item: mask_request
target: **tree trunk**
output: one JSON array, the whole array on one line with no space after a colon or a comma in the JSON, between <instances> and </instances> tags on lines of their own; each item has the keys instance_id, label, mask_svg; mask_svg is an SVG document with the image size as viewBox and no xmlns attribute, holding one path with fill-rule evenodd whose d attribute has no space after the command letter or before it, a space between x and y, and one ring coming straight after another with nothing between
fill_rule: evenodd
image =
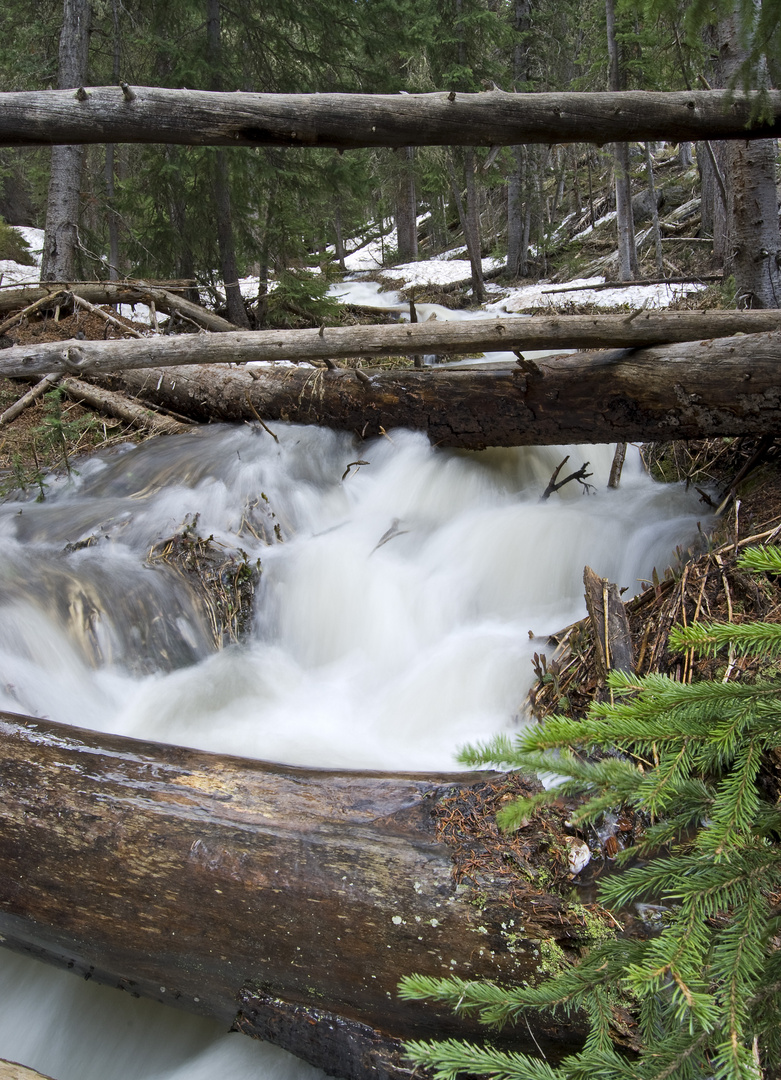
<instances>
[{"instance_id":1,"label":"tree trunk","mask_svg":"<svg viewBox=\"0 0 781 1080\"><path fill-rule=\"evenodd\" d=\"M524 276L528 269L527 260L528 243L524 244L525 231L524 226L529 199L525 181L527 173L524 146L511 147L514 165L508 181L507 196L507 234L508 251L506 269L510 277ZM531 0L515 0L513 7L513 29L514 35L512 76L515 92L531 90L530 61L530 24ZM523 205L524 196L527 206Z\"/></svg>"},{"instance_id":2,"label":"tree trunk","mask_svg":"<svg viewBox=\"0 0 781 1080\"><path fill-rule=\"evenodd\" d=\"M465 370L364 371L349 369L275 368L240 370L211 367L140 370L98 377L98 383L139 395L143 400L197 420L250 421L254 419L317 423L371 437L398 426L424 431L434 445L479 449L489 446L543 445L585 442L645 441L762 434L779 426L781 403L778 380L781 352L778 332L644 349L566 355L492 368L484 364ZM114 343L144 348L146 342Z\"/></svg>"},{"instance_id":3,"label":"tree trunk","mask_svg":"<svg viewBox=\"0 0 781 1080\"><path fill-rule=\"evenodd\" d=\"M109 279L115 281L120 278L119 265L120 258L119 241L119 219L115 205L115 145L110 143L105 146L105 161L104 170L106 190L106 213L109 253L108 259ZM121 74L120 65L121 58L120 45L119 0L112 0L111 4L113 28L113 51L112 74L114 83L119 83Z\"/></svg>"},{"instance_id":4,"label":"tree trunk","mask_svg":"<svg viewBox=\"0 0 781 1080\"><path fill-rule=\"evenodd\" d=\"M335 254L338 265L342 271L346 271L344 242L342 224L341 206L339 202L339 197L337 194L335 203L334 214L335 250Z\"/></svg>"},{"instance_id":5,"label":"tree trunk","mask_svg":"<svg viewBox=\"0 0 781 1080\"><path fill-rule=\"evenodd\" d=\"M738 307L772 308L781 305L781 235L779 231L776 158L778 146L773 138L753 141L735 142L724 149L725 171L728 176L727 227L724 265L725 275L734 275ZM740 64L746 59L746 50L741 40L738 18L737 13L719 23L719 69L722 85L729 87L736 78Z\"/></svg>"},{"instance_id":6,"label":"tree trunk","mask_svg":"<svg viewBox=\"0 0 781 1080\"><path fill-rule=\"evenodd\" d=\"M214 156L214 194L218 243L220 255L220 267L225 291L228 320L234 325L249 330L249 320L240 287L234 240L227 151L217 149Z\"/></svg>"},{"instance_id":7,"label":"tree trunk","mask_svg":"<svg viewBox=\"0 0 781 1080\"><path fill-rule=\"evenodd\" d=\"M454 815L490 816L507 791L530 793L537 783L490 774L388 774L300 769L128 739L4 713L0 715L0 766L5 794L0 805L0 927L3 945L112 986L216 1019L240 1031L277 1043L327 1072L356 1080L406 1078L399 1040L452 1035L481 1038L476 1019L398 997L397 981L409 972L511 981L539 979L539 940L551 940L575 950L588 936L583 913L534 883L543 867L551 878L568 882L567 864L546 853L553 835L564 848L566 809L524 830L523 875L491 854L490 841L458 833L448 824ZM511 1033L513 1047L531 1052L537 1044L553 1060L579 1045L580 1025L536 1016L533 1035L521 1024Z\"/></svg>"},{"instance_id":8,"label":"tree trunk","mask_svg":"<svg viewBox=\"0 0 781 1080\"><path fill-rule=\"evenodd\" d=\"M652 210L652 229L654 238L656 269L661 278L664 274L664 265L662 243L653 165L653 160L649 143L645 142L644 147L646 166L647 186L650 198Z\"/></svg>"},{"instance_id":9,"label":"tree trunk","mask_svg":"<svg viewBox=\"0 0 781 1080\"><path fill-rule=\"evenodd\" d=\"M519 276L521 265L521 258L523 235L524 208L522 202L523 182L524 172L524 147L512 147L513 167L508 179L507 188L507 243L508 247L506 263L506 271L509 277L514 278Z\"/></svg>"},{"instance_id":10,"label":"tree trunk","mask_svg":"<svg viewBox=\"0 0 781 1080\"><path fill-rule=\"evenodd\" d=\"M623 140L750 139L781 135L781 91L770 90L762 100L768 120L755 119L757 95L719 91L588 93L550 93L516 94L497 90L478 93L437 93L400 95L224 93L127 86L90 88L83 102L71 90L0 92L0 146L34 146L75 143L137 142L193 145L334 147L340 149L385 146L480 146L590 142L599 145Z\"/></svg>"},{"instance_id":11,"label":"tree trunk","mask_svg":"<svg viewBox=\"0 0 781 1080\"><path fill-rule=\"evenodd\" d=\"M401 159L401 166L396 194L396 211L397 247L399 258L403 261L412 261L418 254L417 229L417 205L413 159L414 148L410 146L399 149L398 155Z\"/></svg>"},{"instance_id":12,"label":"tree trunk","mask_svg":"<svg viewBox=\"0 0 781 1080\"><path fill-rule=\"evenodd\" d=\"M433 353L468 353L586 347L640 347L673 342L694 342L708 334L758 334L780 329L781 315L774 311L655 312L648 310L630 315L542 316L531 319L496 319L358 326L315 329L236 332L227 324L229 332L210 335L155 336L139 340L79 341L73 340L19 345L0 351L0 374L9 377L37 376L55 371L86 374L138 368L200 364L289 361L321 361L340 357L365 358ZM150 289L132 292L96 286L79 288L80 294L132 302L155 299L161 309L190 311L190 305L160 290ZM736 366L749 349L746 337L733 342ZM533 372L536 364L519 354L519 373ZM730 372L737 381L747 381L738 367ZM539 362L561 366L560 358ZM391 373L391 378L404 378L404 371Z\"/></svg>"},{"instance_id":13,"label":"tree trunk","mask_svg":"<svg viewBox=\"0 0 781 1080\"><path fill-rule=\"evenodd\" d=\"M479 236L479 226L476 222L474 170L474 154L470 149L465 157L464 165L466 177L467 202L465 207L462 197L460 184L453 161L453 154L449 153L447 159L448 174L452 193L467 248L471 272L471 284L473 296L479 305L484 303L486 296L482 272L482 260Z\"/></svg>"},{"instance_id":14,"label":"tree trunk","mask_svg":"<svg viewBox=\"0 0 781 1080\"><path fill-rule=\"evenodd\" d=\"M73 281L76 277L76 254L79 246L78 227L80 191L83 157L83 147L76 145L58 145L52 149L41 273L41 280ZM86 80L89 40L90 6L89 0L64 0L63 19L59 45L58 88L63 89L80 87Z\"/></svg>"},{"instance_id":15,"label":"tree trunk","mask_svg":"<svg viewBox=\"0 0 781 1080\"><path fill-rule=\"evenodd\" d=\"M618 280L623 281L634 280L640 277L636 250L632 204L629 148L627 142L615 142L613 150L616 202L618 246ZM609 83L611 91L616 92L624 89L624 80L620 52L616 36L614 0L606 0L606 20L609 63Z\"/></svg>"},{"instance_id":16,"label":"tree trunk","mask_svg":"<svg viewBox=\"0 0 781 1080\"><path fill-rule=\"evenodd\" d=\"M249 320L240 289L234 239L228 158L224 150L218 150L214 153L212 183L221 274L225 290L228 319L235 325L243 329L249 329ZM221 90L221 53L220 0L206 0L207 56L211 72L211 90L216 91Z\"/></svg>"}]
</instances>

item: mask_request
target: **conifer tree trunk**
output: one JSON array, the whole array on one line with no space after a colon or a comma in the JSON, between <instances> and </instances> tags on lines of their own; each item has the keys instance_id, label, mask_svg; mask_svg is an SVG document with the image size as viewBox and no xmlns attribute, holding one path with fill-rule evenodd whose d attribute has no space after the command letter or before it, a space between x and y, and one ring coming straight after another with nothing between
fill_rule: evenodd
<instances>
[{"instance_id":1,"label":"conifer tree trunk","mask_svg":"<svg viewBox=\"0 0 781 1080\"><path fill-rule=\"evenodd\" d=\"M664 268L661 235L652 156L649 143L645 141L644 146L646 166L647 185L651 201L652 213L652 229L654 238L656 267L659 277L664 277Z\"/></svg>"},{"instance_id":2,"label":"conifer tree trunk","mask_svg":"<svg viewBox=\"0 0 781 1080\"><path fill-rule=\"evenodd\" d=\"M396 210L397 246L399 257L407 261L414 259L418 253L417 234L417 204L413 163L414 147L402 147L397 153L401 160L401 167L396 194Z\"/></svg>"},{"instance_id":3,"label":"conifer tree trunk","mask_svg":"<svg viewBox=\"0 0 781 1080\"><path fill-rule=\"evenodd\" d=\"M84 150L83 146L53 146L51 154L51 170L48 194L41 274L42 280L73 281L76 277L76 253L78 249L78 230L79 200ZM62 26L59 45L58 85L60 89L77 88L86 82L91 8L89 0L64 0Z\"/></svg>"},{"instance_id":4,"label":"conifer tree trunk","mask_svg":"<svg viewBox=\"0 0 781 1080\"><path fill-rule=\"evenodd\" d=\"M109 279L119 280L119 221L115 206L115 145L110 143L105 146L105 176L109 249ZM118 84L120 80L119 4L117 0L112 0L113 42L113 52L112 75L114 84Z\"/></svg>"},{"instance_id":5,"label":"conifer tree trunk","mask_svg":"<svg viewBox=\"0 0 781 1080\"><path fill-rule=\"evenodd\" d=\"M482 273L482 263L478 219L476 203L476 187L474 177L475 160L473 148L467 148L464 155L464 166L466 174L466 207L462 197L458 179L453 162L453 151L448 154L447 163L451 189L466 243L471 271L472 294L478 303L484 303L486 296Z\"/></svg>"},{"instance_id":6,"label":"conifer tree trunk","mask_svg":"<svg viewBox=\"0 0 781 1080\"><path fill-rule=\"evenodd\" d=\"M234 243L228 162L226 151L219 149L214 154L213 187L221 274L225 288L228 319L238 327L249 329L249 321L238 283L238 271ZM207 0L207 49L211 70L211 90L221 90L220 62L221 58L220 29L220 0Z\"/></svg>"},{"instance_id":7,"label":"conifer tree trunk","mask_svg":"<svg viewBox=\"0 0 781 1080\"><path fill-rule=\"evenodd\" d=\"M776 159L778 143L772 139L733 141L724 147L725 171L730 179L727 185L727 230L724 265L725 276L734 275L738 305L742 307L781 307L781 237L779 233ZM746 56L746 49L741 39L737 12L719 23L719 65L722 84L727 88L736 77L740 65Z\"/></svg>"},{"instance_id":8,"label":"conifer tree trunk","mask_svg":"<svg viewBox=\"0 0 781 1080\"><path fill-rule=\"evenodd\" d=\"M614 143L614 161L618 242L618 279L622 281L634 280L640 277L636 251L632 205L628 142ZM615 92L623 89L623 78L615 25L615 0L606 0L606 14L608 49L610 64L609 88Z\"/></svg>"},{"instance_id":9,"label":"conifer tree trunk","mask_svg":"<svg viewBox=\"0 0 781 1080\"><path fill-rule=\"evenodd\" d=\"M524 210L522 202L524 163L523 159L524 151L522 146L511 147L514 163L513 169L508 179L507 192L507 225L508 247L506 265L506 271L510 277L517 277L521 271Z\"/></svg>"},{"instance_id":10,"label":"conifer tree trunk","mask_svg":"<svg viewBox=\"0 0 781 1080\"><path fill-rule=\"evenodd\" d=\"M527 258L528 240L524 246L524 225L528 208L528 195L525 191L526 164L523 146L514 146L512 150L514 166L508 181L507 200L507 221L508 251L506 269L510 276L523 275L528 271ZM513 53L513 82L516 91L530 89L529 54L530 0L515 0L513 12L513 27L515 38ZM525 193L527 206L522 205Z\"/></svg>"}]
</instances>

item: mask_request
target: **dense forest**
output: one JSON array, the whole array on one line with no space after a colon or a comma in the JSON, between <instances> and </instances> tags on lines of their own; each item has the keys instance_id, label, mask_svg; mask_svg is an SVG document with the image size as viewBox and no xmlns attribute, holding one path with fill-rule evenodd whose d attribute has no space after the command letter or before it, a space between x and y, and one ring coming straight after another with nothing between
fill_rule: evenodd
<instances>
[{"instance_id":1,"label":"dense forest","mask_svg":"<svg viewBox=\"0 0 781 1080\"><path fill-rule=\"evenodd\" d=\"M545 277L566 234L562 221L580 227L615 207L618 212L616 277L670 276L657 229L660 196L654 165L659 146L620 144L601 148L585 143L481 149L418 148L353 150L139 146L2 150L0 212L9 223L43 225L53 197L43 275L48 280L147 278L197 281L240 327L268 325L266 285L271 274L304 294L317 292L307 268L340 271L346 239L388 233L387 261L412 259L448 247L455 233L464 238L472 265L474 299L484 299L480 253L504 257L507 277ZM168 5L54 0L34 5L5 4L0 65L4 91L123 83L176 88L278 92L410 93L432 91L670 90L715 87L769 87L781 55L779 13L772 3L672 4L662 0L514 0L361 0L329 0L305 5L174 1ZM702 198L699 240L712 240L712 266L735 278L737 306L776 306L778 234L775 217L775 145L768 139L746 144L681 144L676 150L684 167L696 162ZM637 262L633 217L651 220L657 240ZM259 295L247 312L235 281L250 271L260 277ZM745 206L761 190L772 193L760 226ZM24 21L30 27L20 48L15 30ZM55 221L69 223L56 244Z\"/></svg>"}]
</instances>

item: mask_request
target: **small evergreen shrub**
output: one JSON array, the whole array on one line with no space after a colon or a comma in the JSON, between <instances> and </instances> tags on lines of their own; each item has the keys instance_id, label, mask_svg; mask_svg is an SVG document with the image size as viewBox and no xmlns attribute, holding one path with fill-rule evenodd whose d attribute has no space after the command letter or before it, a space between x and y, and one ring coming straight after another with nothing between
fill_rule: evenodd
<instances>
[{"instance_id":1,"label":"small evergreen shrub","mask_svg":"<svg viewBox=\"0 0 781 1080\"><path fill-rule=\"evenodd\" d=\"M23 265L34 266L35 262L28 243L18 230L0 220L0 260L10 260Z\"/></svg>"},{"instance_id":2,"label":"small evergreen shrub","mask_svg":"<svg viewBox=\"0 0 781 1080\"><path fill-rule=\"evenodd\" d=\"M555 716L516 735L463 751L459 760L470 766L490 764L563 776L561 786L504 808L497 819L504 830L516 829L543 803L566 793L580 799L574 823L597 822L603 813L621 803L643 812L650 823L640 841L619 854L619 861L634 864L602 883L599 900L617 914L640 902L658 904L664 915L659 931L644 940L615 938L595 945L582 960L534 987L506 987L451 978L406 977L400 987L403 998L444 1001L457 1011L474 1010L486 1024L502 1024L535 1009L587 1016L590 1033L582 1050L553 1067L541 1059L455 1041L409 1043L411 1061L431 1068L438 1080L450 1080L460 1073L518 1080L752 1080L777 1076L781 1055L781 802L771 763L781 747L781 625L755 622L739 624L702 623L672 631L671 647L708 656L727 648L731 659L751 655L761 660L759 676L747 682L707 681L686 685L664 676L610 675L614 702L594 704L583 722ZM635 1016L641 1048L637 1053L616 1050L610 1035L613 1007L620 1004ZM741 567L781 575L781 551L756 547L743 554Z\"/></svg>"},{"instance_id":3,"label":"small evergreen shrub","mask_svg":"<svg viewBox=\"0 0 781 1080\"><path fill-rule=\"evenodd\" d=\"M293 327L329 325L337 324L340 320L341 308L339 302L328 294L330 283L326 275L313 273L302 269L288 269L279 274L275 288L268 292L265 323L275 327Z\"/></svg>"}]
</instances>

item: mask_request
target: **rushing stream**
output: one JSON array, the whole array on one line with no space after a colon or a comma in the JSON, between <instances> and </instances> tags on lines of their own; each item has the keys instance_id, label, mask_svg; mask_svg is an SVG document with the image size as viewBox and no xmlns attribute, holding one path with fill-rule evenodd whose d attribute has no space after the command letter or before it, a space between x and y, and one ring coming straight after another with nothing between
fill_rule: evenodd
<instances>
[{"instance_id":1,"label":"rushing stream","mask_svg":"<svg viewBox=\"0 0 781 1080\"><path fill-rule=\"evenodd\" d=\"M569 448L573 467L591 461L593 495L572 483L544 503L539 496L566 450L559 448L453 452L433 450L424 437L400 430L366 445L346 434L279 424L277 442L259 426L204 428L192 435L162 438L86 461L70 479L52 480L41 503L32 491L0 506L0 707L128 735L304 765L421 769L451 769L457 745L512 728L532 676L530 654L545 647L544 636L581 616L583 565L637 592L641 579L668 565L674 547L695 541L700 510L695 495L651 483L631 451L618 492L605 489L612 454L608 447ZM314 1071L278 1050L177 1012L1 952L0 1056L22 1062L60 1080L302 1076ZM208 625L185 578L163 562L147 563L148 551L185 525L227 553L239 549L262 568L251 635L243 644L215 652Z\"/></svg>"}]
</instances>

